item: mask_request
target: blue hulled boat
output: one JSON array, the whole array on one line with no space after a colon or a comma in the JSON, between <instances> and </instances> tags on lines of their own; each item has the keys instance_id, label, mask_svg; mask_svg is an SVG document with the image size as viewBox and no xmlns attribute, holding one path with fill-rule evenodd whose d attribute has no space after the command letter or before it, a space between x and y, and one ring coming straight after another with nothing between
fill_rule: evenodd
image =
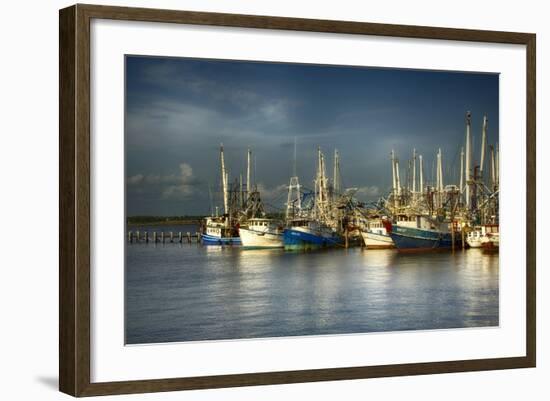
<instances>
[{"instance_id":1,"label":"blue hulled boat","mask_svg":"<svg viewBox=\"0 0 550 401\"><path fill-rule=\"evenodd\" d=\"M449 222L439 222L427 216L416 216L407 222L398 222L397 224L387 223L386 229L391 237L396 248L400 251L413 251L440 250L451 249L453 245L453 236L449 228ZM459 232L455 232L454 239L455 247L460 247L461 243L461 236Z\"/></svg>"},{"instance_id":2,"label":"blue hulled boat","mask_svg":"<svg viewBox=\"0 0 550 401\"><path fill-rule=\"evenodd\" d=\"M236 229L227 225L228 221L225 217L208 217L206 220L205 229L201 237L201 241L203 245L241 245L241 239L238 234L238 229Z\"/></svg>"},{"instance_id":3,"label":"blue hulled boat","mask_svg":"<svg viewBox=\"0 0 550 401\"><path fill-rule=\"evenodd\" d=\"M342 246L344 242L343 237L329 227L325 226L314 220L306 219L295 219L290 222L290 227L285 229L283 233L283 238L285 250L308 250L338 246Z\"/></svg>"}]
</instances>

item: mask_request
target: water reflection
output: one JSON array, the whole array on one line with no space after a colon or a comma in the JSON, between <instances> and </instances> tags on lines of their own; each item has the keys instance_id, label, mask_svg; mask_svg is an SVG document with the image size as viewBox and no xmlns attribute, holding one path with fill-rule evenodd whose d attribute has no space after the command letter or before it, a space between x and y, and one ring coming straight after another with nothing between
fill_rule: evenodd
<instances>
[{"instance_id":1,"label":"water reflection","mask_svg":"<svg viewBox=\"0 0 550 401\"><path fill-rule=\"evenodd\" d=\"M285 252L279 249L245 250L239 247L223 247L168 243L161 246L150 244L132 244L127 247L126 292L127 343L136 343L306 335L489 326L498 325L498 254L485 254L477 250L459 251L454 253L400 254L392 250L365 251L358 248L302 253Z\"/></svg>"}]
</instances>

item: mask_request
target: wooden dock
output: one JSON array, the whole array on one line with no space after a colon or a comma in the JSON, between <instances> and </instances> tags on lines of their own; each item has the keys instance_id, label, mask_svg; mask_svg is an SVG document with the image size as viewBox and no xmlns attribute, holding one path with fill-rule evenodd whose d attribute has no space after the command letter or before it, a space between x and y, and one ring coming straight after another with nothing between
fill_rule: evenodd
<instances>
[{"instance_id":1,"label":"wooden dock","mask_svg":"<svg viewBox=\"0 0 550 401\"><path fill-rule=\"evenodd\" d=\"M161 231L159 232L155 231L151 232L147 231L128 231L127 238L129 243L200 243L201 234L198 232L193 233L189 232L167 232Z\"/></svg>"}]
</instances>

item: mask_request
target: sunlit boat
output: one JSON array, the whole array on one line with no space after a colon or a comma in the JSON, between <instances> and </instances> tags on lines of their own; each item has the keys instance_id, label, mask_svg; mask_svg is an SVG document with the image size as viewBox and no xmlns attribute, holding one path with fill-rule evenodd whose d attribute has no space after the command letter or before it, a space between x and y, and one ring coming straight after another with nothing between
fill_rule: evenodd
<instances>
[{"instance_id":1,"label":"sunlit boat","mask_svg":"<svg viewBox=\"0 0 550 401\"><path fill-rule=\"evenodd\" d=\"M201 241L203 245L240 245L241 241L238 232L238 228L236 224L236 220L231 217L235 215L234 207L230 207L229 198L228 175L225 169L224 152L223 145L220 145L220 162L222 182L222 190L224 206L224 215L218 216L216 208L216 216L205 217L204 227L201 236Z\"/></svg>"},{"instance_id":2,"label":"sunlit boat","mask_svg":"<svg viewBox=\"0 0 550 401\"><path fill-rule=\"evenodd\" d=\"M330 227L326 226L315 220L304 218L305 219L298 218L290 221L290 226L284 230L283 234L284 240L284 246L286 250L308 250L338 246L342 246L344 242L343 237Z\"/></svg>"},{"instance_id":3,"label":"sunlit boat","mask_svg":"<svg viewBox=\"0 0 550 401\"><path fill-rule=\"evenodd\" d=\"M487 224L480 226L474 227L474 229L468 233L466 241L470 247L475 248L481 248L491 250L497 250L499 247L499 226L496 224Z\"/></svg>"},{"instance_id":4,"label":"sunlit boat","mask_svg":"<svg viewBox=\"0 0 550 401\"><path fill-rule=\"evenodd\" d=\"M495 224L482 225L484 226L477 227L472 231L468 233L467 240L468 243L471 247L489 249L499 248L499 226Z\"/></svg>"},{"instance_id":5,"label":"sunlit boat","mask_svg":"<svg viewBox=\"0 0 550 401\"><path fill-rule=\"evenodd\" d=\"M450 229L450 222L440 222L426 215L417 215L415 216L409 216L408 220L399 222L395 224L388 220L384 222L386 229L389 233L393 241L396 248L400 251L412 251L435 250L451 249L453 246L453 234ZM460 232L454 232L454 247L459 248L461 244L461 237Z\"/></svg>"},{"instance_id":6,"label":"sunlit boat","mask_svg":"<svg viewBox=\"0 0 550 401\"><path fill-rule=\"evenodd\" d=\"M365 245L368 249L385 249L394 248L394 244L392 238L388 233L382 219L377 218L375 219L369 219L365 230L361 232L362 237Z\"/></svg>"},{"instance_id":7,"label":"sunlit boat","mask_svg":"<svg viewBox=\"0 0 550 401\"><path fill-rule=\"evenodd\" d=\"M222 216L222 217L206 217L205 229L201 236L201 241L203 245L241 245L241 239L238 234L238 229L235 228L228 225L228 219Z\"/></svg>"},{"instance_id":8,"label":"sunlit boat","mask_svg":"<svg viewBox=\"0 0 550 401\"><path fill-rule=\"evenodd\" d=\"M247 248L280 248L284 247L283 230L280 224L274 220L263 218L254 218L248 220L246 226L239 226L239 232L240 238L243 246Z\"/></svg>"}]
</instances>

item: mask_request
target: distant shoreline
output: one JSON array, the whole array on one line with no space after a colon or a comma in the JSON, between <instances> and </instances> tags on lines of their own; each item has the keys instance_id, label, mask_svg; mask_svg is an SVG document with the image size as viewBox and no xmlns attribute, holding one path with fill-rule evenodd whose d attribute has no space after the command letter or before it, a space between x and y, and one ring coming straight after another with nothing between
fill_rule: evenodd
<instances>
[{"instance_id":1,"label":"distant shoreline","mask_svg":"<svg viewBox=\"0 0 550 401\"><path fill-rule=\"evenodd\" d=\"M180 225L188 225L193 224L200 225L203 218L192 218L194 219L176 220L157 220L145 221L147 220L139 221L135 221L127 220L127 226L141 226L145 225L152 226Z\"/></svg>"}]
</instances>

